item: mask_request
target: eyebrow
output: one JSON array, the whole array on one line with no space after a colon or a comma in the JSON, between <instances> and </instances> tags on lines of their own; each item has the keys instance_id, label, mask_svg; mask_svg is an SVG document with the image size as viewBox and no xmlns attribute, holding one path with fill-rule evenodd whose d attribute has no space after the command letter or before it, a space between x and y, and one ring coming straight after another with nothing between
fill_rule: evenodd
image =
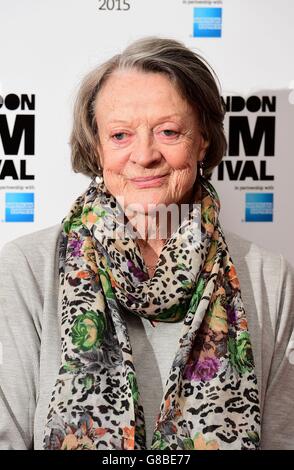
<instances>
[{"instance_id":1,"label":"eyebrow","mask_svg":"<svg viewBox=\"0 0 294 470\"><path fill-rule=\"evenodd\" d=\"M171 119L176 117L181 119L182 121L183 117L183 116L178 113L173 113L175 114L165 115L167 116L162 116L155 121L160 122L162 122L167 121ZM124 124L129 123L129 121L118 119L116 119L109 122L108 125L119 124Z\"/></svg>"}]
</instances>

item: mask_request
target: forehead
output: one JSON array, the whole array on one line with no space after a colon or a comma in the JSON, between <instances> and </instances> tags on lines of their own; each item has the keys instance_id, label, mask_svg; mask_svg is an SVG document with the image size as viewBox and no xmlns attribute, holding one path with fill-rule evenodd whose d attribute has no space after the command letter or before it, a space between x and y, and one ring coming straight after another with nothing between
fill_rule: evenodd
<instances>
[{"instance_id":1,"label":"forehead","mask_svg":"<svg viewBox=\"0 0 294 470\"><path fill-rule=\"evenodd\" d=\"M95 107L96 114L99 119L103 118L112 119L116 117L121 119L130 115L150 115L157 114L161 112L167 115L172 114L184 115L191 112L191 107L187 101L183 98L175 84L166 76L159 73L143 72L135 70L128 70L114 72L102 87L97 96Z\"/></svg>"}]
</instances>

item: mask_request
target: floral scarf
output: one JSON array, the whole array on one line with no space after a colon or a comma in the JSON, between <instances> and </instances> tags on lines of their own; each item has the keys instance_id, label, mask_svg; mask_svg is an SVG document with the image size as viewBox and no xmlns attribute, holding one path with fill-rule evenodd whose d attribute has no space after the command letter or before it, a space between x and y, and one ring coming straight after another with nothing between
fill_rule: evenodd
<instances>
[{"instance_id":1,"label":"floral scarf","mask_svg":"<svg viewBox=\"0 0 294 470\"><path fill-rule=\"evenodd\" d=\"M60 284L59 311L61 327L61 365L50 403L44 434L44 448L53 450L106 449L146 449L144 411L141 402L132 355L132 347L123 314L124 310L156 322L181 322L181 332L176 354L172 362L154 429L151 449L196 449L259 449L260 416L258 392L251 345L239 282L218 218L220 205L218 196L211 183L199 175L197 181L201 204L197 205L200 224L200 240L195 239L195 216L193 203L189 214L167 240L160 255L154 275L150 279L136 241L125 233L113 238L106 235L110 228L116 228L124 212L113 196L109 194L103 181L99 185L94 178L85 193L76 200L68 216L64 219L60 242Z\"/></svg>"}]
</instances>

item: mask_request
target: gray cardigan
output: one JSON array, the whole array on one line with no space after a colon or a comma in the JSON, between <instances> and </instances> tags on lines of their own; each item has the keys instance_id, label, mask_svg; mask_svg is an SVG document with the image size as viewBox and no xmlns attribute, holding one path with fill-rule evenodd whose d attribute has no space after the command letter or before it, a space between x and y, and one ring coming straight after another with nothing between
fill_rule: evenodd
<instances>
[{"instance_id":1,"label":"gray cardigan","mask_svg":"<svg viewBox=\"0 0 294 470\"><path fill-rule=\"evenodd\" d=\"M5 245L0 254L0 449L41 449L44 424L53 386L58 372L60 359L60 333L57 308L58 296L57 241L60 230L59 225L20 238ZM273 254L252 243L225 231L226 238L239 278L252 341L260 394L262 418L262 449L294 449L294 336L293 332L294 316L294 271L282 256ZM135 367L145 413L148 449L151 441L153 428L163 392L163 388L176 347L181 324L159 323L154 329L147 320L125 314L131 340Z\"/></svg>"}]
</instances>

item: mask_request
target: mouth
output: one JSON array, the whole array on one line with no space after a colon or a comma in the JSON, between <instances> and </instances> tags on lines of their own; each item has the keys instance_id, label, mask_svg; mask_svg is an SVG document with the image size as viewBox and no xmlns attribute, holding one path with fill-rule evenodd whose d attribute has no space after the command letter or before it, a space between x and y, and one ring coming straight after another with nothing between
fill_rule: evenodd
<instances>
[{"instance_id":1,"label":"mouth","mask_svg":"<svg viewBox=\"0 0 294 470\"><path fill-rule=\"evenodd\" d=\"M163 175L158 175L146 177L132 178L131 181L138 182L151 181L157 179L162 178L168 175L165 174Z\"/></svg>"},{"instance_id":2,"label":"mouth","mask_svg":"<svg viewBox=\"0 0 294 470\"><path fill-rule=\"evenodd\" d=\"M144 188L151 187L160 186L168 175L169 174L163 174L165 175L160 175L147 177L133 178L130 179L130 181L140 188Z\"/></svg>"}]
</instances>

